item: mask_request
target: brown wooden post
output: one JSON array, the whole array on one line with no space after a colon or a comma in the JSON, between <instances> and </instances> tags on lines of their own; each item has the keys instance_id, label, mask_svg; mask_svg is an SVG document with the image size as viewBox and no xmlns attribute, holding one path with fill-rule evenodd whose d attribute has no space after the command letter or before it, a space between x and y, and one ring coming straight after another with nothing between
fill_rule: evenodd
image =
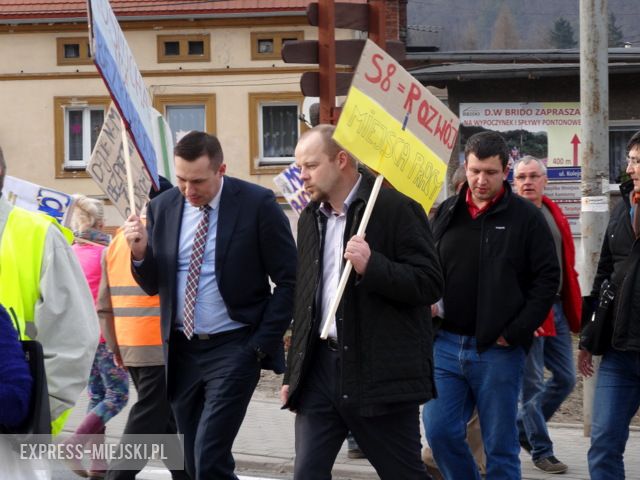
<instances>
[{"instance_id":1,"label":"brown wooden post","mask_svg":"<svg viewBox=\"0 0 640 480\"><path fill-rule=\"evenodd\" d=\"M386 50L386 24L385 20L386 16L385 9L385 0L369 0L369 39L370 39L383 49Z\"/></svg>"},{"instance_id":2,"label":"brown wooden post","mask_svg":"<svg viewBox=\"0 0 640 480\"><path fill-rule=\"evenodd\" d=\"M318 53L319 57L320 123L331 123L335 124L337 120L334 116L336 89L336 74L335 27L335 7L334 0L319 0L318 5L319 18L318 16L319 38Z\"/></svg>"},{"instance_id":3,"label":"brown wooden post","mask_svg":"<svg viewBox=\"0 0 640 480\"><path fill-rule=\"evenodd\" d=\"M349 3L331 0L319 0L309 3L307 8L307 19L310 25L318 27L318 40L294 40L286 42L282 49L282 60L287 63L319 64L318 71L308 71L303 73L300 80L300 87L303 95L309 97L320 97L319 108L319 119L321 123L337 124L341 109L335 106L336 96L342 96L347 94L354 74L346 70L347 66L355 69L366 40L359 38L335 40L335 28L353 29L369 33L369 37L388 52L395 60L402 61L405 56L405 45L397 39L387 40L387 16L385 0L368 0L368 3ZM337 72L336 64L341 66Z\"/></svg>"}]
</instances>

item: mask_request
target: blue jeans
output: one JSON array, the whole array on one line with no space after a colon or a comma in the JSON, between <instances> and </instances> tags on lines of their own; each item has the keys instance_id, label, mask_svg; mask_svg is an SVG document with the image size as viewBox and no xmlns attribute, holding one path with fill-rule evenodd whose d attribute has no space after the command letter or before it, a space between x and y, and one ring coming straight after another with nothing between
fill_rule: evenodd
<instances>
[{"instance_id":1,"label":"blue jeans","mask_svg":"<svg viewBox=\"0 0 640 480\"><path fill-rule=\"evenodd\" d=\"M572 352L572 342L570 329L560 303L556 303L553 307L556 336L550 337L535 337L525 362L521 401L521 407L518 414L518 430L521 438L526 438L532 447L531 455L534 461L554 454L546 423L550 419L574 388L576 381L576 375ZM546 382L544 378L544 367L551 372L551 376Z\"/></svg>"},{"instance_id":2,"label":"blue jeans","mask_svg":"<svg viewBox=\"0 0 640 480\"><path fill-rule=\"evenodd\" d=\"M438 467L446 479L480 479L479 472L465 438L466 425L477 405L487 459L486 476L487 480L507 479L512 480L521 479L518 436L516 425L517 404L522 378L525 356L523 347L501 347L496 345L481 353L477 352L475 338L439 331L434 344L435 380L438 397L428 402L423 409L423 419L427 438Z\"/></svg>"},{"instance_id":3,"label":"blue jeans","mask_svg":"<svg viewBox=\"0 0 640 480\"><path fill-rule=\"evenodd\" d=\"M625 479L623 456L629 433L629 426L632 418L640 406L640 352L626 352L610 349L603 357L598 372L593 409L591 440L591 446L588 452L588 461L591 480Z\"/></svg>"}]
</instances>

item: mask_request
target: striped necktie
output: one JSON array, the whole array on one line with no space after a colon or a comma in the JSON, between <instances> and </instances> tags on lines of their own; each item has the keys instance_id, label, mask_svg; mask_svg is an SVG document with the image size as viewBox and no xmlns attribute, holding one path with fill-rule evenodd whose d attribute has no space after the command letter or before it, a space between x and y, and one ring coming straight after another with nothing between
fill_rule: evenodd
<instances>
[{"instance_id":1,"label":"striped necktie","mask_svg":"<svg viewBox=\"0 0 640 480\"><path fill-rule=\"evenodd\" d=\"M195 324L195 307L198 289L200 273L203 260L206 243L209 224L209 213L211 208L208 204L200 207L202 216L195 232L192 250L186 283L185 296L183 330L185 335L189 340L193 336Z\"/></svg>"}]
</instances>

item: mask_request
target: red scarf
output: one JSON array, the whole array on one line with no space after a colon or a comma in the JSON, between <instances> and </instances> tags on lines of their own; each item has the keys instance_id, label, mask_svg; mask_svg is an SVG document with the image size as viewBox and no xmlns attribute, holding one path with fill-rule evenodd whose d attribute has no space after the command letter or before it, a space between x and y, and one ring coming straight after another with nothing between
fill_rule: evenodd
<instances>
[{"instance_id":1,"label":"red scarf","mask_svg":"<svg viewBox=\"0 0 640 480\"><path fill-rule=\"evenodd\" d=\"M470 186L467 190L466 195L466 202L469 214L473 220L485 212L501 199L504 195L505 189L503 185L500 192L495 196L484 206L480 208L473 202L472 195Z\"/></svg>"},{"instance_id":2,"label":"red scarf","mask_svg":"<svg viewBox=\"0 0 640 480\"><path fill-rule=\"evenodd\" d=\"M632 213L633 211L632 220L632 227L636 236L636 237L640 237L640 192L632 192L631 197L631 202L633 205Z\"/></svg>"}]
</instances>

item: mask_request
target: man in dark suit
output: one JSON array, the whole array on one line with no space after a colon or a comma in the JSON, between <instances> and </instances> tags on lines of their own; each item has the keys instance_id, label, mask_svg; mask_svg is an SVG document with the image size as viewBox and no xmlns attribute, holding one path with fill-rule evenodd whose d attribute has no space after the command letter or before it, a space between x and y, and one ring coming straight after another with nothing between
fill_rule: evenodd
<instances>
[{"instance_id":1,"label":"man in dark suit","mask_svg":"<svg viewBox=\"0 0 640 480\"><path fill-rule=\"evenodd\" d=\"M288 221L270 190L224 175L226 167L218 138L202 132L190 132L175 146L175 169L178 187L162 194L149 203L146 230L136 215L129 217L123 228L132 252L134 278L147 293L160 295L162 333L167 374L167 391L180 431L184 435L186 469L192 479L236 479L231 448L258 380L261 365L280 373L284 370L282 337L292 318L292 302L295 279L296 249Z\"/></svg>"}]
</instances>

